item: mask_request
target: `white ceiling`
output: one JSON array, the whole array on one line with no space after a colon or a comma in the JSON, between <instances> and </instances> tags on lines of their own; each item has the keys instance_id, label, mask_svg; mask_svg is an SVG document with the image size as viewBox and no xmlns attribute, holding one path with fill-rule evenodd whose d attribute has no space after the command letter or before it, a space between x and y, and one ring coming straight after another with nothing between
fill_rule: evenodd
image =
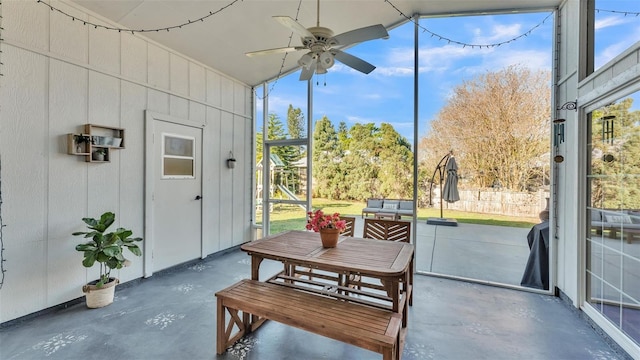
<instances>
[{"instance_id":1,"label":"white ceiling","mask_svg":"<svg viewBox=\"0 0 640 360\"><path fill-rule=\"evenodd\" d=\"M296 19L297 8L301 5L297 21L306 27L316 26L316 0L241 0L200 22L169 31L144 33L150 38L249 85L254 86L275 78L280 72L284 54L274 54L248 58L246 52L287 46L292 32L271 18L276 15L285 15ZM400 13L410 16L414 14L451 16L479 12L483 13L546 10L557 7L562 0L425 0L417 1L395 0L322 0L320 4L320 25L332 29L335 34L374 24L381 24L390 29L407 21ZM233 0L71 0L76 3L129 29L152 29L169 27L200 18L231 4ZM282 73L293 71L298 67L297 61L304 51L288 54ZM299 37L294 36L290 45L296 46L301 44Z\"/></svg>"}]
</instances>

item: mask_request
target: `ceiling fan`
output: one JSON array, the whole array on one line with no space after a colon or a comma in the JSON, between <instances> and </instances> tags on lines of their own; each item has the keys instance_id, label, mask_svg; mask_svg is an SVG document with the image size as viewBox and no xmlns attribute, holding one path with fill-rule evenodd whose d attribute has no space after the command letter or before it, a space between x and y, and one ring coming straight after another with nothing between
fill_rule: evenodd
<instances>
[{"instance_id":1,"label":"ceiling fan","mask_svg":"<svg viewBox=\"0 0 640 360\"><path fill-rule=\"evenodd\" d=\"M247 56L252 56L279 53L285 53L300 50L309 50L297 61L302 68L300 80L304 81L310 79L314 73L323 74L334 65L335 59L358 71L367 74L374 70L375 66L357 57L340 50L340 48L357 43L382 38L387 39L389 36L384 26L380 24L356 29L334 36L332 29L320 27L320 0L317 0L317 23L315 27L306 28L288 16L274 16L273 18L300 36L302 41L302 46L287 47L263 50L246 53Z\"/></svg>"}]
</instances>

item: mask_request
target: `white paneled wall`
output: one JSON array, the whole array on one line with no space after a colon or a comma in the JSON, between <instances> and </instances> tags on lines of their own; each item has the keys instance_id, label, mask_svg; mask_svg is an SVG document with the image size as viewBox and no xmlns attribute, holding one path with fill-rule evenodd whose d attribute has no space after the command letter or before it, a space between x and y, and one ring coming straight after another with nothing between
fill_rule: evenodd
<instances>
[{"instance_id":1,"label":"white paneled wall","mask_svg":"<svg viewBox=\"0 0 640 360\"><path fill-rule=\"evenodd\" d=\"M85 269L81 264L81 254L73 249L82 239L71 236L71 232L83 230L82 217L96 217L107 210L116 212L116 224L132 229L137 236L144 236L144 111L148 110L203 124L203 233L205 256L250 240L252 93L249 87L178 53L147 40L142 35L93 28L63 16L34 1L3 1L3 82L0 88L0 153L2 157L2 198L3 234L6 276L0 295L0 322L8 321L82 296L81 286L97 277L97 268ZM126 130L125 149L112 152L109 164L86 163L83 157L66 154L66 133L81 132L84 123L121 127ZM143 277L142 257L129 256L134 263L116 274L123 282ZM55 6L78 18L96 22L103 21L66 2L56 2ZM226 161L230 150L239 161L236 169L226 169Z\"/></svg>"}]
</instances>

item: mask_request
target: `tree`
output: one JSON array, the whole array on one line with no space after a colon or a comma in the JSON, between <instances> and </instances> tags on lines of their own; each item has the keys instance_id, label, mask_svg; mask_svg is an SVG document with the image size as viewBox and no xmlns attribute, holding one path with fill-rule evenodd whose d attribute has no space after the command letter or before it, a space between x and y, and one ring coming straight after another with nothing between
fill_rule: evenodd
<instances>
[{"instance_id":1,"label":"tree","mask_svg":"<svg viewBox=\"0 0 640 360\"><path fill-rule=\"evenodd\" d=\"M596 207L610 209L640 209L640 186L637 179L640 175L640 117L640 111L629 111L633 103L633 98L627 98L615 103L591 112L591 140L590 144L591 156L590 179L591 205Z\"/></svg>"},{"instance_id":2,"label":"tree","mask_svg":"<svg viewBox=\"0 0 640 360\"><path fill-rule=\"evenodd\" d=\"M380 128L379 165L378 177L380 181L380 192L386 196L398 198L413 198L413 175L412 177L413 154L411 150L411 144L403 137L389 124L383 123Z\"/></svg>"},{"instance_id":3,"label":"tree","mask_svg":"<svg viewBox=\"0 0 640 360\"><path fill-rule=\"evenodd\" d=\"M267 131L267 140L277 140L286 139L287 135L284 129L284 126L281 121L278 115L274 113L270 113L268 116Z\"/></svg>"},{"instance_id":4,"label":"tree","mask_svg":"<svg viewBox=\"0 0 640 360\"><path fill-rule=\"evenodd\" d=\"M294 108L290 103L287 113L287 124L289 136L291 139L295 139L306 138L305 133L304 115L302 114L302 110L299 108Z\"/></svg>"},{"instance_id":5,"label":"tree","mask_svg":"<svg viewBox=\"0 0 640 360\"><path fill-rule=\"evenodd\" d=\"M517 66L511 66L496 72L489 72L454 88L451 97L432 122L430 131L420 142L420 148L424 154L421 164L433 170L438 162L449 150L454 150L460 169L460 174L473 185L479 187L499 186L516 191L524 191L531 187L531 179L542 179L541 173L546 167L540 165L540 159L545 159L544 154L549 152L550 96L550 73L546 71L535 71Z\"/></svg>"},{"instance_id":6,"label":"tree","mask_svg":"<svg viewBox=\"0 0 640 360\"><path fill-rule=\"evenodd\" d=\"M339 123L338 134L338 139L342 150L345 150L349 148L349 140L350 142L348 131L349 133L349 129L347 127L346 123L343 121Z\"/></svg>"},{"instance_id":7,"label":"tree","mask_svg":"<svg viewBox=\"0 0 640 360\"><path fill-rule=\"evenodd\" d=\"M348 190L348 194L349 198L361 200L371 197L378 197L383 195L380 192L380 183L378 177L379 166L377 165L379 152L377 139L379 130L373 123L363 124L356 123L349 130L348 152L345 157L345 167L347 172L346 179L350 186Z\"/></svg>"},{"instance_id":8,"label":"tree","mask_svg":"<svg viewBox=\"0 0 640 360\"><path fill-rule=\"evenodd\" d=\"M304 121L304 116L300 108L294 108L290 103L287 113L287 121L288 135L290 139L298 139L307 138L305 122ZM291 152L290 163L287 164L286 168L289 178L288 184L289 183L292 191L297 192L301 187L301 181L299 172L292 166L290 164L299 160L306 155L306 146L296 146L290 148Z\"/></svg>"},{"instance_id":9,"label":"tree","mask_svg":"<svg viewBox=\"0 0 640 360\"><path fill-rule=\"evenodd\" d=\"M259 132L257 132L256 137L256 142L255 146L256 150L256 163L260 162L263 156L263 128L260 128Z\"/></svg>"},{"instance_id":10,"label":"tree","mask_svg":"<svg viewBox=\"0 0 640 360\"><path fill-rule=\"evenodd\" d=\"M335 186L336 181L340 178L340 163L342 155L339 148L337 134L330 120L325 115L322 119L316 122L313 137L313 150L312 154L313 164L313 171L314 182L313 186L314 196L332 199L340 198Z\"/></svg>"},{"instance_id":11,"label":"tree","mask_svg":"<svg viewBox=\"0 0 640 360\"><path fill-rule=\"evenodd\" d=\"M380 197L399 198L412 197L412 172L413 154L411 150L411 146L406 139L396 132L390 124L383 123L379 129L372 123L367 124L355 124L349 131L349 137L346 142L349 150L345 153L342 164L342 172L348 185L348 198L352 199L363 200L370 197Z\"/></svg>"}]
</instances>

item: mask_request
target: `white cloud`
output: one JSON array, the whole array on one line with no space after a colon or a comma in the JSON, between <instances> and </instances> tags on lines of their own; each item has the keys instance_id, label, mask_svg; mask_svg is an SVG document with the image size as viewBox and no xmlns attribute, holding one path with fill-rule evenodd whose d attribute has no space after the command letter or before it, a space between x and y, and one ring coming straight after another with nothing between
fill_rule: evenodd
<instances>
[{"instance_id":1,"label":"white cloud","mask_svg":"<svg viewBox=\"0 0 640 360\"><path fill-rule=\"evenodd\" d=\"M514 38L522 34L522 25L518 23L514 24L510 24L506 25L498 24L493 26L489 35L482 35L481 30L473 33L477 34L476 35L475 39L473 39L472 43L479 44L491 44L509 40Z\"/></svg>"},{"instance_id":2,"label":"white cloud","mask_svg":"<svg viewBox=\"0 0 640 360\"><path fill-rule=\"evenodd\" d=\"M486 63L492 65L492 67L500 69L513 64L520 64L532 70L550 70L552 57L551 49L529 50L519 50L500 52L498 56L488 57Z\"/></svg>"},{"instance_id":3,"label":"white cloud","mask_svg":"<svg viewBox=\"0 0 640 360\"><path fill-rule=\"evenodd\" d=\"M378 93L365 93L362 97L366 99L373 100L377 100L384 99L385 97Z\"/></svg>"},{"instance_id":4,"label":"white cloud","mask_svg":"<svg viewBox=\"0 0 640 360\"><path fill-rule=\"evenodd\" d=\"M286 115L289 105L291 104L295 107L306 107L306 92L300 95L296 95L295 92L289 92L286 97L277 96L273 93L269 97L269 113L275 113L282 117L282 113ZM276 87L278 86L276 83Z\"/></svg>"},{"instance_id":5,"label":"white cloud","mask_svg":"<svg viewBox=\"0 0 640 360\"><path fill-rule=\"evenodd\" d=\"M346 118L347 122L352 123L350 124L361 123L359 124L374 123L380 121L379 119L367 118L351 115L347 115Z\"/></svg>"},{"instance_id":6,"label":"white cloud","mask_svg":"<svg viewBox=\"0 0 640 360\"><path fill-rule=\"evenodd\" d=\"M413 66L409 67L378 67L374 70L376 75L391 77L391 76L395 77L399 77L412 76L414 72L413 70Z\"/></svg>"},{"instance_id":7,"label":"white cloud","mask_svg":"<svg viewBox=\"0 0 640 360\"><path fill-rule=\"evenodd\" d=\"M606 17L596 20L595 23L595 31L609 27L621 25L629 22L631 20L627 18L623 18L619 16L608 16L610 17Z\"/></svg>"},{"instance_id":8,"label":"white cloud","mask_svg":"<svg viewBox=\"0 0 640 360\"><path fill-rule=\"evenodd\" d=\"M629 35L623 36L618 37L619 41L611 44L606 47L602 50L597 53L595 59L595 65L596 69L600 67L608 62L623 52L634 44L640 37L640 26L633 29L627 29L626 33ZM596 36L597 39L597 33Z\"/></svg>"}]
</instances>

